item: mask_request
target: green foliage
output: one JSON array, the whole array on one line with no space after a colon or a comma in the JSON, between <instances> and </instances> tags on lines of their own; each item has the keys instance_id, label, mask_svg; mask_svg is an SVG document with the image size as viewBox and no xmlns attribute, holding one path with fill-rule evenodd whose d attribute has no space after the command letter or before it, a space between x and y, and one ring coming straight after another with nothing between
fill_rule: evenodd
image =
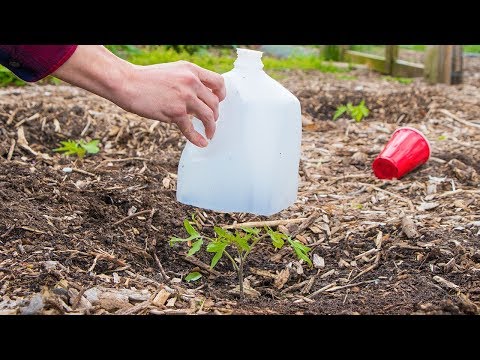
<instances>
[{"instance_id":1,"label":"green foliage","mask_svg":"<svg viewBox=\"0 0 480 360\"><path fill-rule=\"evenodd\" d=\"M198 272L191 272L185 277L185 281L189 282L199 280L202 276L202 274Z\"/></svg>"},{"instance_id":2,"label":"green foliage","mask_svg":"<svg viewBox=\"0 0 480 360\"><path fill-rule=\"evenodd\" d=\"M136 46L132 45L106 45L104 46L116 55L124 59L125 59L132 55L137 55L142 54L142 50Z\"/></svg>"},{"instance_id":3,"label":"green foliage","mask_svg":"<svg viewBox=\"0 0 480 360\"><path fill-rule=\"evenodd\" d=\"M200 251L205 242L207 243L206 252L213 254L210 265L211 269L215 267L224 255L231 261L233 267L237 273L240 286L240 295L243 299L243 277L244 265L248 256L256 245L263 239L269 237L272 241L272 245L277 249L281 249L286 243L290 246L298 258L304 261L312 267L312 263L308 255L311 250L310 248L282 233L275 231L268 227L262 229L245 227L239 230L232 231L216 226L214 228L215 237L211 237L200 234L186 218L183 223L185 229L189 236L188 238L171 237L169 242L172 247L176 243L196 241L192 243L186 256L191 256ZM237 260L230 253L232 250L237 252Z\"/></svg>"},{"instance_id":4,"label":"green foliage","mask_svg":"<svg viewBox=\"0 0 480 360\"><path fill-rule=\"evenodd\" d=\"M480 53L480 45L464 45L464 52L471 53Z\"/></svg>"},{"instance_id":5,"label":"green foliage","mask_svg":"<svg viewBox=\"0 0 480 360\"><path fill-rule=\"evenodd\" d=\"M166 45L166 49L172 49L176 52L178 53L187 52L188 54L192 55L196 53L204 51L211 47L211 45Z\"/></svg>"},{"instance_id":6,"label":"green foliage","mask_svg":"<svg viewBox=\"0 0 480 360\"><path fill-rule=\"evenodd\" d=\"M324 45L323 48L322 54L325 60L329 60L338 61L340 60L340 46L338 45Z\"/></svg>"},{"instance_id":7,"label":"green foliage","mask_svg":"<svg viewBox=\"0 0 480 360\"><path fill-rule=\"evenodd\" d=\"M138 65L146 65L184 60L192 62L204 68L221 73L231 70L236 57L236 53L233 48L231 49L227 47L215 50L211 48L207 52L205 48L196 52L189 52L180 48L176 50L168 46L152 46L144 50L139 54L133 54L126 59ZM333 73L340 72L344 72L349 70L339 68L330 63L323 61L318 55L294 55L284 58L277 58L266 55L262 58L264 65L264 69L268 71L279 71L289 69L316 70Z\"/></svg>"},{"instance_id":8,"label":"green foliage","mask_svg":"<svg viewBox=\"0 0 480 360\"><path fill-rule=\"evenodd\" d=\"M400 83L401 84L407 85L412 83L414 79L412 78L399 77L387 76L383 76L383 79L387 81L396 82Z\"/></svg>"},{"instance_id":9,"label":"green foliage","mask_svg":"<svg viewBox=\"0 0 480 360\"><path fill-rule=\"evenodd\" d=\"M345 113L347 113L351 118L357 122L360 122L364 117L368 116L370 111L365 105L365 101L363 100L362 100L359 105L353 106L350 102L346 105L342 105L337 108L335 113L333 117L333 120L335 120Z\"/></svg>"},{"instance_id":10,"label":"green foliage","mask_svg":"<svg viewBox=\"0 0 480 360\"><path fill-rule=\"evenodd\" d=\"M66 141L62 141L59 143L63 146L53 149L53 151L62 153L68 156L71 155L76 155L82 159L86 154L96 154L100 150L98 146L99 140L92 140L88 143L83 140L68 140Z\"/></svg>"},{"instance_id":11,"label":"green foliage","mask_svg":"<svg viewBox=\"0 0 480 360\"><path fill-rule=\"evenodd\" d=\"M352 75L344 74L336 74L335 77L340 80L357 80L357 77Z\"/></svg>"},{"instance_id":12,"label":"green foliage","mask_svg":"<svg viewBox=\"0 0 480 360\"><path fill-rule=\"evenodd\" d=\"M26 82L25 82L13 74L11 71L4 67L0 65L0 87L11 85L21 86L26 84Z\"/></svg>"},{"instance_id":13,"label":"green foliage","mask_svg":"<svg viewBox=\"0 0 480 360\"><path fill-rule=\"evenodd\" d=\"M308 256L308 252L311 251L311 248L307 247L297 240L293 240L289 238L288 237L288 241L294 250L299 259L301 259L308 263L311 267L312 266L312 262Z\"/></svg>"}]
</instances>

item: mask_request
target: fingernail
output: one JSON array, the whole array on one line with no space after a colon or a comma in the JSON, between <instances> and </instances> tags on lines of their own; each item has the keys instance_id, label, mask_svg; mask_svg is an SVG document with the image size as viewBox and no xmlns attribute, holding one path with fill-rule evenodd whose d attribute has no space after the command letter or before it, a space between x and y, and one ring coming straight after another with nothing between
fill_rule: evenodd
<instances>
[{"instance_id":1,"label":"fingernail","mask_svg":"<svg viewBox=\"0 0 480 360\"><path fill-rule=\"evenodd\" d=\"M205 147L209 145L208 144L207 140L202 137L200 141L200 145L201 147Z\"/></svg>"}]
</instances>

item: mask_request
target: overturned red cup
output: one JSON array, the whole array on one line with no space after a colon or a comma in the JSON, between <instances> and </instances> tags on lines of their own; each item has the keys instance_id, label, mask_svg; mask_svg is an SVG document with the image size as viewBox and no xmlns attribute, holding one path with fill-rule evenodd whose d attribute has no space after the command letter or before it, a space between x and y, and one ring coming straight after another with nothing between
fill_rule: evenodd
<instances>
[{"instance_id":1,"label":"overturned red cup","mask_svg":"<svg viewBox=\"0 0 480 360\"><path fill-rule=\"evenodd\" d=\"M423 134L416 129L408 127L403 127L398 129L393 133L391 138L382 151L377 157L372 164L373 171L376 177L380 179L399 179L411 171L423 164L429 159L431 151L429 142Z\"/></svg>"}]
</instances>

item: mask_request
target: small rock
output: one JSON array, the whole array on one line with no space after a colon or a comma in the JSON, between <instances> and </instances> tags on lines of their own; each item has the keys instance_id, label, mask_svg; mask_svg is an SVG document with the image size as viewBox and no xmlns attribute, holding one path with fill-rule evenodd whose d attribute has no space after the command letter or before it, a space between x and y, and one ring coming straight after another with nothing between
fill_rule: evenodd
<instances>
[{"instance_id":1,"label":"small rock","mask_svg":"<svg viewBox=\"0 0 480 360\"><path fill-rule=\"evenodd\" d=\"M325 267L325 265L324 258L320 256L315 253L313 256L313 263L315 268L321 268Z\"/></svg>"},{"instance_id":2,"label":"small rock","mask_svg":"<svg viewBox=\"0 0 480 360\"><path fill-rule=\"evenodd\" d=\"M402 230L410 240L410 238L415 238L420 236L416 228L416 226L411 218L407 216L404 216L402 220Z\"/></svg>"},{"instance_id":3,"label":"small rock","mask_svg":"<svg viewBox=\"0 0 480 360\"><path fill-rule=\"evenodd\" d=\"M163 177L162 184L164 187L164 188L168 189L171 181L171 180L168 176L164 178Z\"/></svg>"},{"instance_id":4,"label":"small rock","mask_svg":"<svg viewBox=\"0 0 480 360\"><path fill-rule=\"evenodd\" d=\"M112 274L113 278L113 282L116 284L120 283L120 275L119 277L118 273L115 272Z\"/></svg>"},{"instance_id":5,"label":"small rock","mask_svg":"<svg viewBox=\"0 0 480 360\"><path fill-rule=\"evenodd\" d=\"M39 314L44 307L44 305L43 298L41 294L35 294L31 299L29 304L25 307L21 308L20 313L23 315L32 315Z\"/></svg>"},{"instance_id":6,"label":"small rock","mask_svg":"<svg viewBox=\"0 0 480 360\"><path fill-rule=\"evenodd\" d=\"M363 165L364 164L368 161L368 155L362 152L357 152L352 155L350 163L353 164Z\"/></svg>"}]
</instances>

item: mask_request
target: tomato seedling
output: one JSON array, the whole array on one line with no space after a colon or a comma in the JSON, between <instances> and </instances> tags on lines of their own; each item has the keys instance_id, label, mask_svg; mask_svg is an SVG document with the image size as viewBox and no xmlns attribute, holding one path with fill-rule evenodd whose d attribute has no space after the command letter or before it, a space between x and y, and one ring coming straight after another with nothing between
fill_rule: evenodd
<instances>
[{"instance_id":1,"label":"tomato seedling","mask_svg":"<svg viewBox=\"0 0 480 360\"><path fill-rule=\"evenodd\" d=\"M63 146L53 149L53 151L62 153L68 156L71 155L76 155L82 159L86 154L96 154L100 150L98 146L99 140L92 140L87 143L83 140L68 140L66 141L62 141L59 143Z\"/></svg>"},{"instance_id":2,"label":"tomato seedling","mask_svg":"<svg viewBox=\"0 0 480 360\"><path fill-rule=\"evenodd\" d=\"M246 227L240 230L230 231L217 226L214 227L215 237L210 237L199 233L186 218L183 223L189 237L185 238L171 237L170 244L172 247L175 243L188 242L192 243L186 256L192 256L201 250L202 246L206 243L206 251L213 254L210 266L213 269L224 255L228 258L237 274L240 292L240 298L244 299L244 288L243 281L245 264L248 256L256 245L262 240L269 237L275 249L280 249L286 245L291 247L297 257L312 266L312 262L308 255L311 249L300 242L280 232L274 231L269 226L262 229ZM235 251L235 256L230 252Z\"/></svg>"}]
</instances>

